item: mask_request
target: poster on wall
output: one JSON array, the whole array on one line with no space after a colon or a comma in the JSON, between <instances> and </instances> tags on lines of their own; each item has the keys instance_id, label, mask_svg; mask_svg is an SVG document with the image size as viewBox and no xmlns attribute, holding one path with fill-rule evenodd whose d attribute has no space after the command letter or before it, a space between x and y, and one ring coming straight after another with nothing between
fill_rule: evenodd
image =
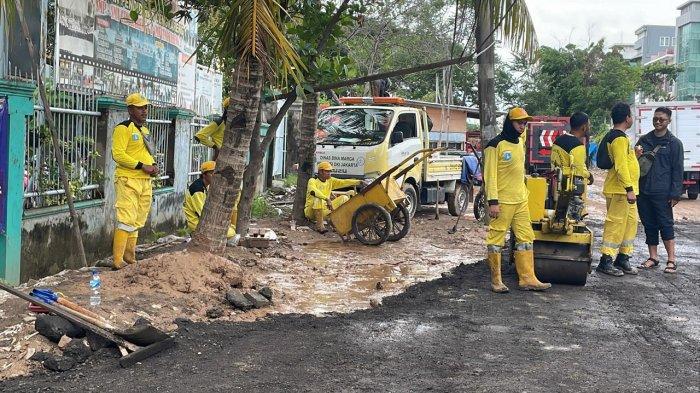
<instances>
[{"instance_id":1,"label":"poster on wall","mask_svg":"<svg viewBox=\"0 0 700 393\"><path fill-rule=\"evenodd\" d=\"M134 23L129 18L129 10L120 6L122 2L118 0L57 0L57 53L58 57L56 81L60 84L85 88L118 95L125 95L138 90L152 100L167 103L175 103L178 78L181 38L185 29L177 23L164 21L167 25L151 22Z\"/></svg>"},{"instance_id":2,"label":"poster on wall","mask_svg":"<svg viewBox=\"0 0 700 393\"><path fill-rule=\"evenodd\" d=\"M196 100L195 111L203 116L208 116L222 113L221 103L223 95L223 78L222 74L208 67L197 65L196 76Z\"/></svg>"}]
</instances>

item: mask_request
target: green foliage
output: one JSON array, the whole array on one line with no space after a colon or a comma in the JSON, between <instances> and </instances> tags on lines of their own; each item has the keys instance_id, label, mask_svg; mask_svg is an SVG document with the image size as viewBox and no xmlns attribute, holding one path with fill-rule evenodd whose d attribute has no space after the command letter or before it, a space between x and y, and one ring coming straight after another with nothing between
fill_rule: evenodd
<instances>
[{"instance_id":1,"label":"green foliage","mask_svg":"<svg viewBox=\"0 0 700 393\"><path fill-rule=\"evenodd\" d=\"M178 237L187 237L189 234L190 233L188 228L186 227L181 227L183 228L178 228L176 232Z\"/></svg>"},{"instance_id":2,"label":"green foliage","mask_svg":"<svg viewBox=\"0 0 700 393\"><path fill-rule=\"evenodd\" d=\"M642 67L640 91L643 96L653 101L662 101L671 100L672 97L662 89L660 87L664 81L675 81L682 70L682 66L662 64L657 62Z\"/></svg>"},{"instance_id":3,"label":"green foliage","mask_svg":"<svg viewBox=\"0 0 700 393\"><path fill-rule=\"evenodd\" d=\"M284 186L287 187L295 186L297 183L298 175L295 173L289 173L284 179Z\"/></svg>"},{"instance_id":4,"label":"green foliage","mask_svg":"<svg viewBox=\"0 0 700 393\"><path fill-rule=\"evenodd\" d=\"M268 202L262 195L257 195L254 199L252 204L251 215L254 218L261 218L272 217L277 216L277 210L271 205Z\"/></svg>"},{"instance_id":5,"label":"green foliage","mask_svg":"<svg viewBox=\"0 0 700 393\"><path fill-rule=\"evenodd\" d=\"M166 232L153 230L151 232L146 238L149 243L154 243L159 239L168 235Z\"/></svg>"}]
</instances>

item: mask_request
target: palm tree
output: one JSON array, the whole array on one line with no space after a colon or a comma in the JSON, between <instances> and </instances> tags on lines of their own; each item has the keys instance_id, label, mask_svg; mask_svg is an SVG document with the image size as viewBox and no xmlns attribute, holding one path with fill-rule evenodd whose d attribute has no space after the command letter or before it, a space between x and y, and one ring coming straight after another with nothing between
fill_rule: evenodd
<instances>
[{"instance_id":1,"label":"palm tree","mask_svg":"<svg viewBox=\"0 0 700 393\"><path fill-rule=\"evenodd\" d=\"M220 23L220 34L215 50L220 58L231 57L236 59L235 70L230 70L232 83L223 144L217 159L216 169L199 225L192 237L195 244L211 251L220 251L225 247L227 230L234 205L239 193L252 134L258 117L262 86L265 80L274 85L281 81L285 82L290 75L298 84L305 67L283 32L286 13L276 0L233 0L228 3L228 10Z\"/></svg>"},{"instance_id":2,"label":"palm tree","mask_svg":"<svg viewBox=\"0 0 700 393\"><path fill-rule=\"evenodd\" d=\"M533 23L524 0L476 0L474 5L476 14L476 53L482 53L477 59L478 67L478 90L482 139L482 147L498 133L496 129L496 116L494 67L495 55L493 46L495 33L511 46L514 50L522 52L528 58L534 61L538 46L537 39Z\"/></svg>"}]
</instances>

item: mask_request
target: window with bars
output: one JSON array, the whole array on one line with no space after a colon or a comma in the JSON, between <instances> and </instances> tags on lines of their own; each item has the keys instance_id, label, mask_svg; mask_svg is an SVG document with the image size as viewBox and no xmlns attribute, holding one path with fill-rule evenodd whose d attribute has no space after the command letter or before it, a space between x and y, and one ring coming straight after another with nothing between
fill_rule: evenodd
<instances>
[{"instance_id":1,"label":"window with bars","mask_svg":"<svg viewBox=\"0 0 700 393\"><path fill-rule=\"evenodd\" d=\"M154 157L157 166L159 170L158 176L154 178L153 187L155 189L169 187L173 186L174 177L174 151L175 127L173 119L171 119L167 108L163 107L152 106L149 110L149 114L146 125L151 133L155 146L156 150Z\"/></svg>"},{"instance_id":2,"label":"window with bars","mask_svg":"<svg viewBox=\"0 0 700 393\"><path fill-rule=\"evenodd\" d=\"M48 98L70 185L76 202L103 198L104 163L101 159L105 152L104 138L98 135L98 120L100 113L97 109L96 98L92 93L77 91L64 91L57 89L48 91ZM65 190L60 180L57 160L54 154L51 136L43 106L35 104L33 115L27 119L25 141L24 208L29 209L61 205L67 203Z\"/></svg>"}]
</instances>

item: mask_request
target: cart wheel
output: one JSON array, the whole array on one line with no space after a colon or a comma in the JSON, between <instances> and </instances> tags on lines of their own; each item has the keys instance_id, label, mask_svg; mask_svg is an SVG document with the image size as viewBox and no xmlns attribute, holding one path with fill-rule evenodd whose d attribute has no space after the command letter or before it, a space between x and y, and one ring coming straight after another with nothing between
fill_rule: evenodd
<instances>
[{"instance_id":1,"label":"cart wheel","mask_svg":"<svg viewBox=\"0 0 700 393\"><path fill-rule=\"evenodd\" d=\"M392 242L397 241L401 239L407 235L410 230L411 223L410 222L410 216L408 208L402 204L400 204L391 212L392 224L392 230L387 240Z\"/></svg>"},{"instance_id":2,"label":"cart wheel","mask_svg":"<svg viewBox=\"0 0 700 393\"><path fill-rule=\"evenodd\" d=\"M355 211L352 220L352 225L353 233L360 242L367 245L378 245L386 241L392 230L392 223L391 216L387 210L377 204L371 203L362 206Z\"/></svg>"},{"instance_id":3,"label":"cart wheel","mask_svg":"<svg viewBox=\"0 0 700 393\"><path fill-rule=\"evenodd\" d=\"M457 184L455 191L447 196L447 202L449 214L453 216L457 216L465 212L469 202L469 190L467 186L463 184Z\"/></svg>"},{"instance_id":4,"label":"cart wheel","mask_svg":"<svg viewBox=\"0 0 700 393\"><path fill-rule=\"evenodd\" d=\"M482 188L475 197L474 202L473 210L476 221L480 221L487 215L486 208L486 203L484 193Z\"/></svg>"}]
</instances>

